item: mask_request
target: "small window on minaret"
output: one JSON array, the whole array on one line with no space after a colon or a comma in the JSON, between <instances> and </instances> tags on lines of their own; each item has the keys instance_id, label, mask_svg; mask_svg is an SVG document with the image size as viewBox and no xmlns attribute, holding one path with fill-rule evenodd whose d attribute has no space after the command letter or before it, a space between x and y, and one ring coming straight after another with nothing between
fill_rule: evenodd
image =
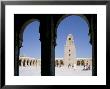
<instances>
[{"instance_id":1,"label":"small window on minaret","mask_svg":"<svg viewBox=\"0 0 110 89\"><path fill-rule=\"evenodd\" d=\"M68 39L71 40L71 38Z\"/></svg>"},{"instance_id":2,"label":"small window on minaret","mask_svg":"<svg viewBox=\"0 0 110 89\"><path fill-rule=\"evenodd\" d=\"M70 48L69 51L70 53Z\"/></svg>"},{"instance_id":3,"label":"small window on minaret","mask_svg":"<svg viewBox=\"0 0 110 89\"><path fill-rule=\"evenodd\" d=\"M71 55L70 53L69 56Z\"/></svg>"}]
</instances>

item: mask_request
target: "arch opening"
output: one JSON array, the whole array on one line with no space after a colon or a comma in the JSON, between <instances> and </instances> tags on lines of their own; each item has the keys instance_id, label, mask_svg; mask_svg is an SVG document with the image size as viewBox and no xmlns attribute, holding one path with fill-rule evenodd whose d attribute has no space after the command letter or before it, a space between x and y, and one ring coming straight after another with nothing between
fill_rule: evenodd
<instances>
[{"instance_id":1,"label":"arch opening","mask_svg":"<svg viewBox=\"0 0 110 89\"><path fill-rule=\"evenodd\" d=\"M26 75L31 76L40 76L41 74L40 75L41 71L40 73L41 69L41 65L37 66L37 62L36 64L35 61L38 61L36 60L41 59L41 44L39 39L40 37L39 31L40 23L38 20L34 19L31 19L27 21L27 23L26 21L22 27L21 31L20 32L19 38L21 42L22 45L20 49L19 59L24 59L24 58L26 59L24 64L24 61L23 64L25 66L19 66L19 75L22 76L28 76ZM26 66L25 67L25 68L22 67Z\"/></svg>"},{"instance_id":2,"label":"arch opening","mask_svg":"<svg viewBox=\"0 0 110 89\"><path fill-rule=\"evenodd\" d=\"M65 71L67 69L68 72L68 68L72 68L75 69L72 71L73 73L73 77L75 73L75 71L74 70L79 70L83 70L83 67L81 67L82 63L80 63L80 58L86 58L90 58L91 61L92 59L92 46L89 41L90 39L88 33L89 33L90 25L87 19L84 15L65 15L61 17L61 18L58 22L56 30L57 30L57 40L56 38L57 45L55 51L55 59L58 59L58 57L60 61L61 57L63 62L64 62L64 66L63 67ZM68 73L64 72L63 72L59 74L58 71L59 70L61 70L57 68L57 65L55 69L55 73L56 77L58 75L71 75L70 70ZM84 75L91 75L92 77L92 70L91 70L88 72L89 73ZM77 74L79 75L82 73ZM88 60L90 60L88 59L86 59ZM84 66L84 63L83 64Z\"/></svg>"}]
</instances>

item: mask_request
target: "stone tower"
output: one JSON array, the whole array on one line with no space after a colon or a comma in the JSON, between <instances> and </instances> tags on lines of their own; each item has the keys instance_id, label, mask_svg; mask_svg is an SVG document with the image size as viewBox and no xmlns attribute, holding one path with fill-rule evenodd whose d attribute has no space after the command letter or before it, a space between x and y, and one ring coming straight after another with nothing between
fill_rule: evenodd
<instances>
[{"instance_id":1,"label":"stone tower","mask_svg":"<svg viewBox=\"0 0 110 89\"><path fill-rule=\"evenodd\" d=\"M74 41L72 34L70 34L67 36L66 45L64 47L64 65L68 67L71 66L75 66L73 65L77 63L75 63L76 59L76 51Z\"/></svg>"}]
</instances>

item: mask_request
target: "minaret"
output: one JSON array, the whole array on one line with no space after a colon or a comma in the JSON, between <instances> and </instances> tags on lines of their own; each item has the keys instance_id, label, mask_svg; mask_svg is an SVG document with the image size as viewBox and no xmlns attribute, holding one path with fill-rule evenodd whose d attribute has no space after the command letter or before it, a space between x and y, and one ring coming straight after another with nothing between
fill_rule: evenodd
<instances>
[{"instance_id":1,"label":"minaret","mask_svg":"<svg viewBox=\"0 0 110 89\"><path fill-rule=\"evenodd\" d=\"M74 66L76 59L76 51L74 41L72 34L70 34L67 36L66 45L64 47L64 65L68 67L70 66Z\"/></svg>"}]
</instances>

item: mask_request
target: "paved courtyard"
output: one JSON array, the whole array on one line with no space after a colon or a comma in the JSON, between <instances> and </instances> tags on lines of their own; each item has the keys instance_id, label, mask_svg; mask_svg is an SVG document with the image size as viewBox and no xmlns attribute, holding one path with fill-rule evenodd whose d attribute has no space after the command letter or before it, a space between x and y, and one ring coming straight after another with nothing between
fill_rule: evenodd
<instances>
[{"instance_id":1,"label":"paved courtyard","mask_svg":"<svg viewBox=\"0 0 110 89\"><path fill-rule=\"evenodd\" d=\"M55 76L92 76L92 70L91 69L89 70L83 70L83 66L81 66L79 67L78 65L76 69L72 68L60 67L55 67ZM20 76L41 76L41 71L40 67L31 66L27 67L29 66L25 67L19 67L19 70Z\"/></svg>"}]
</instances>

